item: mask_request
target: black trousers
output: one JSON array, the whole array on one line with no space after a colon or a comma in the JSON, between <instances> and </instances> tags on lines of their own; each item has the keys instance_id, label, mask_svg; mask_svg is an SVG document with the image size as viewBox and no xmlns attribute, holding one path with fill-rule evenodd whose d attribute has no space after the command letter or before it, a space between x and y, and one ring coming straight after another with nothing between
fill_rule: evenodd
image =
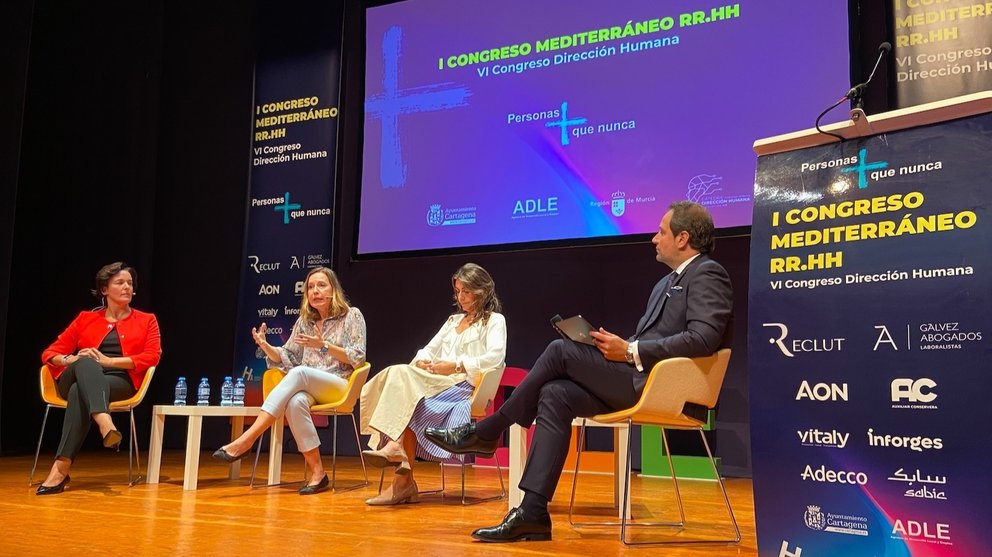
<instances>
[{"instance_id":1,"label":"black trousers","mask_svg":"<svg viewBox=\"0 0 992 557\"><path fill-rule=\"evenodd\" d=\"M67 402L61 440L57 455L71 461L75 459L91 426L92 421L90 416L95 413L109 412L109 402L130 398L136 391L126 372L105 372L101 365L92 359L83 357L71 364L60 376L57 382L57 391Z\"/></svg>"},{"instance_id":2,"label":"black trousers","mask_svg":"<svg viewBox=\"0 0 992 557\"><path fill-rule=\"evenodd\" d=\"M637 402L644 383L639 380L636 368L629 364L609 361L594 347L560 339L551 343L537 360L526 377L498 411L505 418L527 428L537 419L528 457L519 486L522 490L534 492L551 501L561 474L567 454L572 433L572 420L577 417L586 417L631 407Z\"/></svg>"}]
</instances>

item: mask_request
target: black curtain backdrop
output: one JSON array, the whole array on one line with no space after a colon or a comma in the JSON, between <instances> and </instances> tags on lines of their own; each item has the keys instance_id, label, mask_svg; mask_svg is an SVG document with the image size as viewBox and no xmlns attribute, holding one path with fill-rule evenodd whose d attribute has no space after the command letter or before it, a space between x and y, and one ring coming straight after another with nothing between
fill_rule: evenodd
<instances>
[{"instance_id":1,"label":"black curtain backdrop","mask_svg":"<svg viewBox=\"0 0 992 557\"><path fill-rule=\"evenodd\" d=\"M13 238L22 124L33 6L33 0L12 0L0 6L0 58L8 62L0 66L0 121L0 179L0 265L10 269ZM9 302L10 282L10 272L0 272L0 394L2 395L5 343ZM2 429L0 432L0 454L3 453L4 442ZM2 415L4 403L0 395L0 416Z\"/></svg>"},{"instance_id":2,"label":"black curtain backdrop","mask_svg":"<svg viewBox=\"0 0 992 557\"><path fill-rule=\"evenodd\" d=\"M42 406L38 392L39 350L51 342L79 310L92 308L97 302L89 293L96 270L104 263L121 259L139 268L137 307L149 307L152 283L152 241L154 228L155 152L158 134L159 60L161 56L161 6L147 3L111 5L105 4L37 1L34 9L30 48L26 58L27 74L10 267L10 294L4 354L2 425L3 452L24 451L30 447L41 421Z\"/></svg>"},{"instance_id":3,"label":"black curtain backdrop","mask_svg":"<svg viewBox=\"0 0 992 557\"><path fill-rule=\"evenodd\" d=\"M2 8L14 14L0 28L16 27L0 43L17 63L1 91L16 102L2 104L4 156L0 179L17 186L3 189L0 207L0 264L9 263L10 296L0 298L0 327L6 326L0 374L0 448L5 454L33 452L43 409L36 386L40 352L79 311L95 305L89 293L95 271L104 263L122 259L138 268L136 308L155 311L162 327L164 356L137 424L141 444L146 447L151 404L170 404L176 376L222 375L231 371L250 155L253 62L258 40L303 44L318 34L328 2L309 0L279 4L231 2L190 5L168 2L96 4L46 0L29 1L21 0ZM350 300L366 314L372 370L409 359L452 310L449 275L464 262L475 261L494 275L509 324L508 365L527 368L555 335L547 322L551 315L580 313L616 334L630 335L654 282L668 271L656 261L649 239L614 245L354 262L350 257L355 229L362 139L364 20L361 0L346 0L339 138L336 267ZM729 474L748 474L746 337L748 237L719 238L714 256L729 270L736 290L735 348L719 412L718 450ZM206 420L204 447L222 444L229 428L219 420ZM166 425L166 448L183 447L185 429L179 420ZM873 29L870 20L851 33L866 44L854 57L874 59L875 45L859 29ZM50 458L62 413L57 413L44 444ZM342 453L357 449L345 434ZM17 91L22 90L23 111L17 110ZM11 131L23 119L23 132ZM838 84L838 96L850 85Z\"/></svg>"},{"instance_id":4,"label":"black curtain backdrop","mask_svg":"<svg viewBox=\"0 0 992 557\"><path fill-rule=\"evenodd\" d=\"M161 120L155 211L157 226L153 245L156 288L152 302L162 330L163 358L148 396L153 404L171 404L177 376L218 378L232 373L234 337L248 179L256 18L253 3L225 2L204 4L165 2L163 42ZM204 446L211 447L229 435L230 427L224 420L204 420ZM185 423L176 419L166 422L164 445L169 448L185 447ZM150 415L150 403L143 412Z\"/></svg>"}]
</instances>

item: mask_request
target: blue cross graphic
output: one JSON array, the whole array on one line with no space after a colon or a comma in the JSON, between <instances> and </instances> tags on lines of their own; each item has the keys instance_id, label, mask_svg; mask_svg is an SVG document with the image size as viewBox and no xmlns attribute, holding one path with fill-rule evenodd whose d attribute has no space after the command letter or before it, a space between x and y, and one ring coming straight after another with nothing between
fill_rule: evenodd
<instances>
[{"instance_id":1,"label":"blue cross graphic","mask_svg":"<svg viewBox=\"0 0 992 557\"><path fill-rule=\"evenodd\" d=\"M284 197L284 203L279 205L274 206L274 211L283 211L283 224L289 224L290 211L300 209L303 207L297 203L290 204L289 199L290 195L289 192L285 192Z\"/></svg>"},{"instance_id":2,"label":"blue cross graphic","mask_svg":"<svg viewBox=\"0 0 992 557\"><path fill-rule=\"evenodd\" d=\"M561 107L561 120L554 122L546 122L546 127L561 127L561 145L566 146L570 143L568 135L568 127L576 125L585 124L588 118L582 117L571 120L567 119L567 102L562 102Z\"/></svg>"},{"instance_id":3,"label":"blue cross graphic","mask_svg":"<svg viewBox=\"0 0 992 557\"><path fill-rule=\"evenodd\" d=\"M472 94L467 87L461 86L443 89L451 83L440 83L405 89L399 88L399 59L402 52L401 47L402 31L400 27L394 25L384 33L382 44L384 70L382 80L383 94L366 97L365 108L367 116L381 119L380 180L383 188L399 188L405 185L406 167L403 163L398 122L398 117L403 114L443 110L467 105L467 99Z\"/></svg>"},{"instance_id":4,"label":"blue cross graphic","mask_svg":"<svg viewBox=\"0 0 992 557\"><path fill-rule=\"evenodd\" d=\"M862 148L859 152L859 163L855 166L845 167L840 170L845 173L858 172L858 185L859 189L863 189L867 188L867 171L887 168L889 166L887 161L881 161L873 163L866 163L867 148Z\"/></svg>"}]
</instances>

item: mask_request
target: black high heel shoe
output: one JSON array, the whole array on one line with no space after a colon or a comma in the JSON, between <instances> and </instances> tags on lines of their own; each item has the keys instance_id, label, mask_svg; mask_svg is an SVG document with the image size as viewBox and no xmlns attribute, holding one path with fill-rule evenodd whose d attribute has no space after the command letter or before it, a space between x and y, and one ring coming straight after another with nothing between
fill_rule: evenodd
<instances>
[{"instance_id":1,"label":"black high heel shoe","mask_svg":"<svg viewBox=\"0 0 992 557\"><path fill-rule=\"evenodd\" d=\"M63 492L66 486L70 480L70 476L67 474L59 484L52 486L47 486L41 485L37 488L36 495L43 495L58 494Z\"/></svg>"},{"instance_id":2,"label":"black high heel shoe","mask_svg":"<svg viewBox=\"0 0 992 557\"><path fill-rule=\"evenodd\" d=\"M107 434L103 436L103 445L105 448L118 449L122 441L122 434L118 430L114 429L107 432Z\"/></svg>"}]
</instances>

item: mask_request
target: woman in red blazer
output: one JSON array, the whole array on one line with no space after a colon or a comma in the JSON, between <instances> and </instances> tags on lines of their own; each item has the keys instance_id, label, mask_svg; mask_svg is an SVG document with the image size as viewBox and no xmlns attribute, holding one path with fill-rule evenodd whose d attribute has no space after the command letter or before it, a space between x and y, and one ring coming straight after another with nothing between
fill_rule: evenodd
<instances>
[{"instance_id":1,"label":"woman in red blazer","mask_svg":"<svg viewBox=\"0 0 992 557\"><path fill-rule=\"evenodd\" d=\"M60 494L70 480L69 470L90 428L91 420L97 424L105 447L117 449L123 437L116 428L109 413L109 402L131 398L140 386L148 368L157 364L161 354L159 329L155 315L131 309L135 271L121 262L115 262L100 269L96 276L96 289L92 292L103 299L103 306L93 311L82 311L42 354L41 360L50 367L59 393L67 402L61 441L54 464L47 478L37 489L37 495Z\"/></svg>"}]
</instances>

